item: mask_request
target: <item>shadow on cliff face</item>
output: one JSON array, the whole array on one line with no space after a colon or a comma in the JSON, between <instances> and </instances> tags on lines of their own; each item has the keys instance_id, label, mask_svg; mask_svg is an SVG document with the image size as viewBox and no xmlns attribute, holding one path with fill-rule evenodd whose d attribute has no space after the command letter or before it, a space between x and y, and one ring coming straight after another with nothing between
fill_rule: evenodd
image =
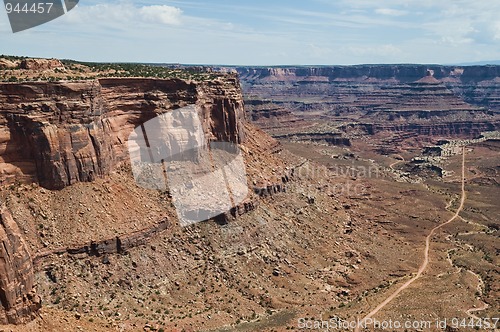
<instances>
[{"instance_id":1,"label":"shadow on cliff face","mask_svg":"<svg viewBox=\"0 0 500 332\"><path fill-rule=\"evenodd\" d=\"M105 175L109 172L116 162L116 154L113 148L112 130L108 119L99 118L89 123L61 125L40 122L28 116L9 114L7 118L7 126L10 138L7 140L5 150L2 155L4 163L11 165L7 172L13 174L10 179L7 179L7 185L16 182L37 182L43 187L53 190L59 190L78 182L92 182L98 177ZM150 120L155 117L155 112L145 112L136 119L132 117L124 130L132 131L135 124Z\"/></svg>"},{"instance_id":2,"label":"shadow on cliff face","mask_svg":"<svg viewBox=\"0 0 500 332\"><path fill-rule=\"evenodd\" d=\"M7 127L11 138L7 141L5 150L2 156L5 163L11 164L13 167L17 168L21 175L16 175L14 180L27 180L36 181L36 167L33 156L32 146L28 136L30 131L22 122L19 116L13 115L9 115L7 118Z\"/></svg>"},{"instance_id":3,"label":"shadow on cliff face","mask_svg":"<svg viewBox=\"0 0 500 332\"><path fill-rule=\"evenodd\" d=\"M7 117L8 121L7 126L10 134L10 138L6 145L4 161L14 167L15 180L22 181L33 181L48 189L61 189L76 182L86 182L93 181L96 176L103 175L110 167L111 162L109 153L107 158L101 158L101 155L110 150L110 144L103 139L103 123L76 124L61 128L56 125L40 122L25 116L12 114Z\"/></svg>"}]
</instances>

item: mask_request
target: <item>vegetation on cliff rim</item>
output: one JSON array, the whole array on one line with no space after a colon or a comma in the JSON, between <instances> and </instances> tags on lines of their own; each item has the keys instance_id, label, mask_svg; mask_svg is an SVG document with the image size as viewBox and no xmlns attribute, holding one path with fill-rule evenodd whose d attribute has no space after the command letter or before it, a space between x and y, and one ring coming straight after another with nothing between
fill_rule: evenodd
<instances>
[{"instance_id":1,"label":"vegetation on cliff rim","mask_svg":"<svg viewBox=\"0 0 500 332\"><path fill-rule=\"evenodd\" d=\"M164 66L133 63L100 63L82 62L71 60L60 60L65 68L54 68L42 70L36 70L22 69L21 63L27 57L21 57L4 55L0 55L0 82L7 82L50 81L48 82L62 81L85 80L100 78L121 78L134 77L147 78L170 79L178 79L200 81L208 81L213 80L221 76L222 74L210 71L210 69L205 67L192 67L178 68L174 66ZM14 63L16 67L10 67L2 66L2 60Z\"/></svg>"}]
</instances>

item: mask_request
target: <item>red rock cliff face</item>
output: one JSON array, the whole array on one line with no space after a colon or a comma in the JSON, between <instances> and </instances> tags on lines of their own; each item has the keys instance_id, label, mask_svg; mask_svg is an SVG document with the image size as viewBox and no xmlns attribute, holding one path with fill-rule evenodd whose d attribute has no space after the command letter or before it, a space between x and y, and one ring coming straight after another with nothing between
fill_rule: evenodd
<instances>
[{"instance_id":1,"label":"red rock cliff face","mask_svg":"<svg viewBox=\"0 0 500 332\"><path fill-rule=\"evenodd\" d=\"M436 96L445 98L455 106L458 102L467 103L474 106L485 107L495 110L500 110L500 104L498 96L500 91L500 66L451 66L429 65L358 65L352 66L267 68L263 67L254 68L248 67L235 68L240 75L247 94L274 99L281 94L307 96L337 96L343 104L358 106L358 98L362 106L375 106L389 102L395 102L400 105L405 105L405 97L414 95L415 99L420 99L422 92L418 89L425 89L434 100ZM416 106L428 107L429 103L422 99ZM415 82L428 83L427 86L415 85ZM350 98L342 100L346 96Z\"/></svg>"},{"instance_id":2,"label":"red rock cliff face","mask_svg":"<svg viewBox=\"0 0 500 332\"><path fill-rule=\"evenodd\" d=\"M242 97L237 76L227 75L210 82L198 83L175 79L145 79L141 78L119 79L103 79L91 81L49 83L45 82L14 84L10 83L0 84L0 183L7 184L17 180L38 182L48 189L60 189L77 182L86 182L109 173L119 163L128 159L126 142L131 131L138 125L170 110L196 103L200 108L205 133L208 139L239 143L244 140L243 125L244 118Z\"/></svg>"},{"instance_id":3,"label":"red rock cliff face","mask_svg":"<svg viewBox=\"0 0 500 332\"><path fill-rule=\"evenodd\" d=\"M34 291L34 276L32 260L22 236L19 228L12 218L8 210L4 207L0 207L0 300L1 304L0 309L0 324L22 324L32 319L32 315L40 308L40 302Z\"/></svg>"},{"instance_id":4,"label":"red rock cliff face","mask_svg":"<svg viewBox=\"0 0 500 332\"><path fill-rule=\"evenodd\" d=\"M485 131L491 131L500 129L500 66L473 66L469 67L429 65L361 65L357 66L258 68L243 67L235 69L241 76L242 83L246 98L248 117L277 137L298 133L314 124L328 122L341 125L340 131L356 132L371 135L381 131L388 132L412 133L423 136L473 138ZM308 128L305 137L312 137Z\"/></svg>"}]
</instances>

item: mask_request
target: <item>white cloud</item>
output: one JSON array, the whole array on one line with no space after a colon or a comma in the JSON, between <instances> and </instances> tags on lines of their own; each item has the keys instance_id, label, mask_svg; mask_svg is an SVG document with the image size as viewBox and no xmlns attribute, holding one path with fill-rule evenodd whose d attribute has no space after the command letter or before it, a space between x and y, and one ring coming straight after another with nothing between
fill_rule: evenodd
<instances>
[{"instance_id":1,"label":"white cloud","mask_svg":"<svg viewBox=\"0 0 500 332\"><path fill-rule=\"evenodd\" d=\"M474 28L472 22L469 20L448 19L438 22L427 23L422 26L430 31L435 37L435 41L439 41L453 46L461 44L469 44L475 41L471 38L471 34L477 32Z\"/></svg>"},{"instance_id":2,"label":"white cloud","mask_svg":"<svg viewBox=\"0 0 500 332\"><path fill-rule=\"evenodd\" d=\"M500 21L495 23L494 23L493 27L494 35L494 39L496 40L500 40Z\"/></svg>"},{"instance_id":3,"label":"white cloud","mask_svg":"<svg viewBox=\"0 0 500 332\"><path fill-rule=\"evenodd\" d=\"M178 8L164 5L154 5L142 7L139 11L145 21L155 22L159 23L168 24L178 25L181 21L182 10Z\"/></svg>"},{"instance_id":4,"label":"white cloud","mask_svg":"<svg viewBox=\"0 0 500 332\"><path fill-rule=\"evenodd\" d=\"M76 23L83 23L87 24L91 22L98 25L114 26L118 28L126 29L133 26L133 23L151 23L169 25L179 25L182 20L182 10L176 7L164 5L157 5L137 7L131 4L125 3L120 3L116 4L99 4L92 6L79 6L77 10L73 10L69 12L63 17L67 22Z\"/></svg>"},{"instance_id":5,"label":"white cloud","mask_svg":"<svg viewBox=\"0 0 500 332\"><path fill-rule=\"evenodd\" d=\"M408 14L408 12L404 10L401 10L389 8L379 8L374 11L377 13L377 14L389 16L404 16Z\"/></svg>"}]
</instances>

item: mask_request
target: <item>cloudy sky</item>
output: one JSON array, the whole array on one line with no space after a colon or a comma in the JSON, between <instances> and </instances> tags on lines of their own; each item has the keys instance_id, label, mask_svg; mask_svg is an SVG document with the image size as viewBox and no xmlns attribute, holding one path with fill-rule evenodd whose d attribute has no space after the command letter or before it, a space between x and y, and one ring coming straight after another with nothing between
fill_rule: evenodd
<instances>
[{"instance_id":1,"label":"cloudy sky","mask_svg":"<svg viewBox=\"0 0 500 332\"><path fill-rule=\"evenodd\" d=\"M458 63L500 59L500 0L312 0L263 0L243 1L239 0L115 1L80 0L80 4L66 15L44 25L16 34L11 33L5 8L0 8L0 54L66 58L88 61L117 61L206 64L266 65L393 63Z\"/></svg>"}]
</instances>

